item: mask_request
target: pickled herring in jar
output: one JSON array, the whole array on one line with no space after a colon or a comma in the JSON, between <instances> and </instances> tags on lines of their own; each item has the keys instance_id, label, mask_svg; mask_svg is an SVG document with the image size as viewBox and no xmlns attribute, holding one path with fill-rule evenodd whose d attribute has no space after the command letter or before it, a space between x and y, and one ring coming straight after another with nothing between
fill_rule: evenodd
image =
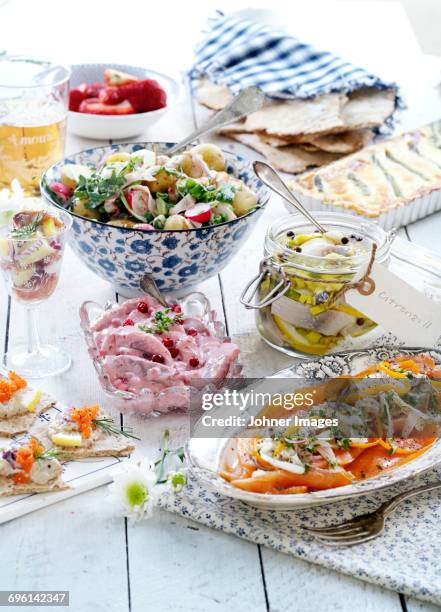
<instances>
[{"instance_id":1,"label":"pickled herring in jar","mask_svg":"<svg viewBox=\"0 0 441 612\"><path fill-rule=\"evenodd\" d=\"M282 218L269 228L265 243L265 273L260 277L258 289L258 301L265 306L256 309L257 327L264 340L277 349L294 356L324 355L333 351L361 348L371 345L383 331L374 321L346 302L345 293L365 277L373 258L378 263L388 263L391 240L390 235L373 223L361 221L352 215L318 212L314 216L328 230L323 235L302 216L292 215Z\"/></svg>"}]
</instances>

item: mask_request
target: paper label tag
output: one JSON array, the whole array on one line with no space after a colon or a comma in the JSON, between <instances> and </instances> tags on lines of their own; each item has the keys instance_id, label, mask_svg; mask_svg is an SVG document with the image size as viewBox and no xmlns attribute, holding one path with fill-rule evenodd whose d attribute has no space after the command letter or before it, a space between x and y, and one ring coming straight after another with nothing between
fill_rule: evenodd
<instances>
[{"instance_id":1,"label":"paper label tag","mask_svg":"<svg viewBox=\"0 0 441 612\"><path fill-rule=\"evenodd\" d=\"M382 265L374 263L369 277L375 281L375 288L373 293L369 295L362 295L355 289L348 290L345 294L346 303L359 310L385 329L395 335L409 346L421 346L434 347L441 336L441 304L435 302L398 277Z\"/></svg>"}]
</instances>

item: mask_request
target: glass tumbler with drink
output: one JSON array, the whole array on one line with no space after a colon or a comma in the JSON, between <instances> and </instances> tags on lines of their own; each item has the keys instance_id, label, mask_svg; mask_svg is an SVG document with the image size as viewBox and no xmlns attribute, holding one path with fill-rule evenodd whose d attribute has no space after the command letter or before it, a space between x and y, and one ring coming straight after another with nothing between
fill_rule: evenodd
<instances>
[{"instance_id":1,"label":"glass tumbler with drink","mask_svg":"<svg viewBox=\"0 0 441 612\"><path fill-rule=\"evenodd\" d=\"M8 188L14 179L18 179L27 195L34 195L38 193L41 175L49 166L62 158L64 154L67 108L67 100L70 69L48 62L12 56L0 57L0 188Z\"/></svg>"}]
</instances>

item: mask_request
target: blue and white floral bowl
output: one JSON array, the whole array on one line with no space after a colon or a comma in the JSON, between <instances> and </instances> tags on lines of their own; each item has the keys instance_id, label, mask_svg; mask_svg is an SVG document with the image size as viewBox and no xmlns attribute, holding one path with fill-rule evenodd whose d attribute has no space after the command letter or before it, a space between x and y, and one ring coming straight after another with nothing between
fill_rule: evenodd
<instances>
[{"instance_id":1,"label":"blue and white floral bowl","mask_svg":"<svg viewBox=\"0 0 441 612\"><path fill-rule=\"evenodd\" d=\"M269 192L257 178L248 161L225 151L230 170L258 194L259 207L242 217L207 228L169 231L149 231L113 226L72 213L73 223L69 239L71 246L86 266L102 278L113 284L118 292L125 296L132 297L143 294L139 287L139 280L145 272L150 272L163 292L181 292L219 273L228 263L246 241L261 214L269 198ZM97 166L107 154L123 151L131 152L144 148L158 147L161 151L172 147L174 143L141 142L143 143L117 144L81 151L50 167L43 176L41 186L42 195L50 203L61 208L46 186L60 179L60 168L65 164L73 163Z\"/></svg>"}]
</instances>

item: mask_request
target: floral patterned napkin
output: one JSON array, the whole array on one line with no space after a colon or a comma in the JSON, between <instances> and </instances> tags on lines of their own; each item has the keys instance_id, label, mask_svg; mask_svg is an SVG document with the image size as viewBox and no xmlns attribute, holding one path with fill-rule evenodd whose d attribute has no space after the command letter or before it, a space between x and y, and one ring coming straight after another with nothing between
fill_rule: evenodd
<instances>
[{"instance_id":1,"label":"floral patterned napkin","mask_svg":"<svg viewBox=\"0 0 441 612\"><path fill-rule=\"evenodd\" d=\"M206 489L192 476L188 485L178 494L169 494L161 498L159 505L165 509L208 526L275 549L396 591L441 605L441 557L440 553L441 535L441 490L425 493L401 503L395 513L388 518L384 533L376 539L361 545L336 549L324 546L301 528L305 526L325 526L335 524L375 509L382 503L401 492L425 483L434 482L441 480L441 466L417 478L413 478L370 496L354 498L329 505L284 512L258 509Z\"/></svg>"}]
</instances>

